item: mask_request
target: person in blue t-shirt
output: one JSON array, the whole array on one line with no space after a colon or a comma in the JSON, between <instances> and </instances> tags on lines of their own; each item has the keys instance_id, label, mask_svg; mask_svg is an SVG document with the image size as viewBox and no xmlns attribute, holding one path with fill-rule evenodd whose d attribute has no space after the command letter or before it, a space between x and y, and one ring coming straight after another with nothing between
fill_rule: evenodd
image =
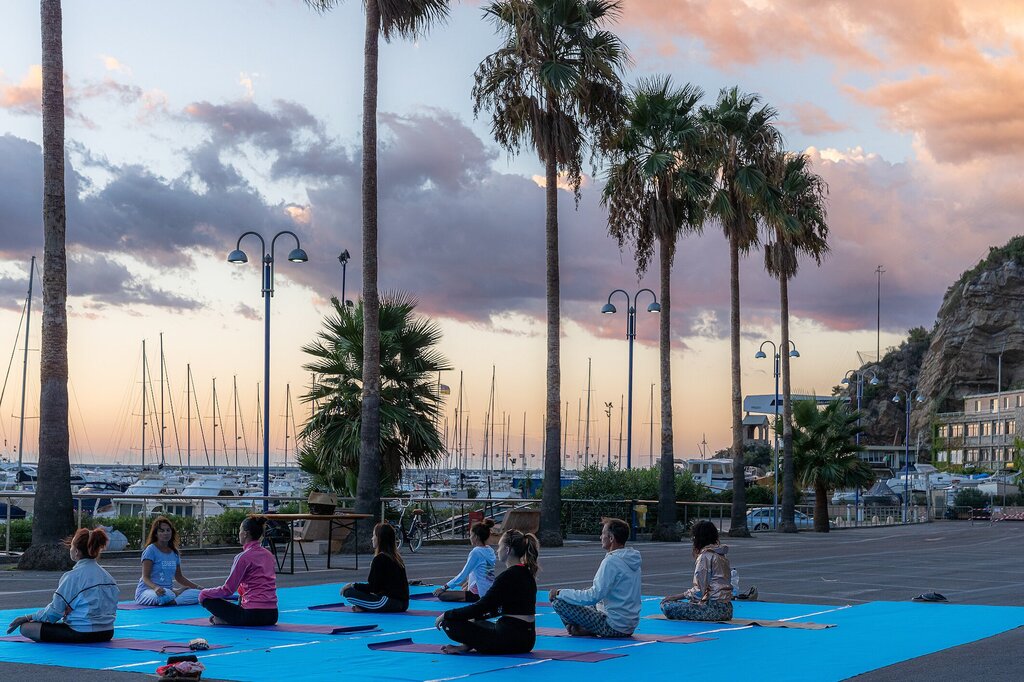
<instances>
[{"instance_id":1,"label":"person in blue t-shirt","mask_svg":"<svg viewBox=\"0 0 1024 682\"><path fill-rule=\"evenodd\" d=\"M142 556L142 575L137 586L135 597L136 603L149 606L182 605L198 604L201 587L184 576L181 569L181 562L177 547L177 532L170 520L163 516L158 516L153 520ZM182 586L174 590L175 582Z\"/></svg>"}]
</instances>

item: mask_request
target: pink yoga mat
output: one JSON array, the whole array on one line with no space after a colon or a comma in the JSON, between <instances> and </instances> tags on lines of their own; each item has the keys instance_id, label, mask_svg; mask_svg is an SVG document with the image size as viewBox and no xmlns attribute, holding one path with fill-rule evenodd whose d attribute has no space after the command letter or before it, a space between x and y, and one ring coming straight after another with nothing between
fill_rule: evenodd
<instances>
[{"instance_id":1,"label":"pink yoga mat","mask_svg":"<svg viewBox=\"0 0 1024 682\"><path fill-rule=\"evenodd\" d=\"M350 613L360 613L353 611L352 606L342 603L318 605L308 607L309 610ZM403 612L363 612L384 615L397 615L428 616L435 617L444 612L437 610L413 610L411 609Z\"/></svg>"},{"instance_id":2,"label":"pink yoga mat","mask_svg":"<svg viewBox=\"0 0 1024 682\"><path fill-rule=\"evenodd\" d=\"M703 641L707 641L713 638L685 635L659 634L646 633L634 633L631 637L615 638L577 637L579 639L600 639L603 641L632 641L655 642L685 644L695 643ZM540 627L535 629L538 636L561 637L570 637L567 631L561 628Z\"/></svg>"},{"instance_id":3,"label":"pink yoga mat","mask_svg":"<svg viewBox=\"0 0 1024 682\"><path fill-rule=\"evenodd\" d=\"M367 632L377 630L378 626L374 624L351 626L322 625L316 624L283 623L267 626L235 626L210 624L208 616L190 619L165 621L166 624L184 625L202 627L210 627L244 629L285 632L335 635Z\"/></svg>"},{"instance_id":4,"label":"pink yoga mat","mask_svg":"<svg viewBox=\"0 0 1024 682\"><path fill-rule=\"evenodd\" d=\"M150 651L166 653L182 653L191 652L188 643L182 643L164 640L151 640L116 638L106 642L73 644L73 646L85 646L101 648L124 649L140 651ZM32 640L20 635L0 637L0 641L37 643ZM227 645L209 644L209 650L227 648ZM42 644L55 644L46 642Z\"/></svg>"},{"instance_id":5,"label":"pink yoga mat","mask_svg":"<svg viewBox=\"0 0 1024 682\"><path fill-rule=\"evenodd\" d=\"M461 655L476 656L495 656L519 658L538 660L555 660L594 663L625 656L625 654L617 654L601 652L583 652L552 650L535 650L529 653L513 654L480 654L475 652ZM441 650L442 645L415 643L409 638L390 641L370 643L367 647L373 650L380 650L413 653L443 654Z\"/></svg>"}]
</instances>

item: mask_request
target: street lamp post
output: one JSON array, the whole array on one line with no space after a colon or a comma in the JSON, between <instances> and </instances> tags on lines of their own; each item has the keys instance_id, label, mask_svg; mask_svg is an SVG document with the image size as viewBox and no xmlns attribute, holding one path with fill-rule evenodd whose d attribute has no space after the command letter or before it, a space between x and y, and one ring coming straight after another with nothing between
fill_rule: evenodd
<instances>
[{"instance_id":1,"label":"street lamp post","mask_svg":"<svg viewBox=\"0 0 1024 682\"><path fill-rule=\"evenodd\" d=\"M263 512L267 513L269 504L269 431L270 417L269 413L270 395L270 306L274 291L274 251L277 238L286 234L295 239L296 247L288 253L287 261L299 263L308 261L307 254L300 246L298 237L292 232L287 230L277 233L271 240L268 254L266 240L256 231L247 231L238 238L235 249L227 257L228 263L243 264L249 261L247 256L240 248L241 240L252 234L261 242L263 273L261 294L265 302L264 338L265 344L264 366L263 437L264 460L263 501Z\"/></svg>"},{"instance_id":2,"label":"street lamp post","mask_svg":"<svg viewBox=\"0 0 1024 682\"><path fill-rule=\"evenodd\" d=\"M350 258L350 254L347 249L342 251L338 258L338 259L342 266L343 270L342 292L341 301L342 308L348 307L345 296L346 290L346 283L347 263Z\"/></svg>"},{"instance_id":3,"label":"street lamp post","mask_svg":"<svg viewBox=\"0 0 1024 682\"><path fill-rule=\"evenodd\" d=\"M626 337L628 341L628 396L627 419L627 448L626 459L627 469L631 469L632 412L633 392L633 348L636 332L636 303L640 293L649 292L654 300L647 307L647 312L660 312L661 308L656 295L651 289L645 288L640 290L631 298L627 292L621 289L614 290L609 294L607 303L602 307L601 314L613 314L617 312L616 307L610 302L615 293L620 293L626 297L628 309Z\"/></svg>"},{"instance_id":4,"label":"street lamp post","mask_svg":"<svg viewBox=\"0 0 1024 682\"><path fill-rule=\"evenodd\" d=\"M859 446L861 434L860 428L861 420L861 406L863 394L863 390L864 376L865 372L870 373L871 377L868 383L873 386L878 385L879 381L876 372L868 368L868 370L849 370L840 383L849 385L851 375L856 376L857 382L856 394L858 419L858 430L855 436L855 443ZM859 494L860 490L859 487L855 491L855 524L859 524Z\"/></svg>"},{"instance_id":5,"label":"street lamp post","mask_svg":"<svg viewBox=\"0 0 1024 682\"><path fill-rule=\"evenodd\" d=\"M778 462L779 458L778 447L779 442L778 431L779 385L781 362L781 355L778 348L774 342L767 340L762 342L759 350L755 355L755 359L764 359L768 357L763 350L766 345L770 345L773 350L775 390L773 403L774 409L774 418L772 426L773 432L773 458L774 462L773 473L774 494L773 501L773 530L777 530L778 524ZM792 340L790 340L790 357L799 358L800 354Z\"/></svg>"},{"instance_id":6,"label":"street lamp post","mask_svg":"<svg viewBox=\"0 0 1024 682\"><path fill-rule=\"evenodd\" d=\"M909 391L900 388L892 399L893 403L900 404L902 393L906 417L905 438L905 480L903 506L903 522L907 524L909 511L909 438L910 418L912 407L914 402L923 402L923 398L915 388Z\"/></svg>"}]
</instances>

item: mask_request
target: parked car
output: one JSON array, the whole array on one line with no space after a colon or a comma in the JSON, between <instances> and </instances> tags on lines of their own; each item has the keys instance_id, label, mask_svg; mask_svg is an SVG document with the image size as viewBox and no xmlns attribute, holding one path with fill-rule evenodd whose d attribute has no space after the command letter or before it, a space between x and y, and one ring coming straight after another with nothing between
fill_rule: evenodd
<instances>
[{"instance_id":1,"label":"parked car","mask_svg":"<svg viewBox=\"0 0 1024 682\"><path fill-rule=\"evenodd\" d=\"M747 526L750 530L759 531L771 530L775 527L774 520L774 507L757 507L749 510L746 516ZM794 511L796 528L801 529L813 529L813 517L807 515L799 511Z\"/></svg>"}]
</instances>

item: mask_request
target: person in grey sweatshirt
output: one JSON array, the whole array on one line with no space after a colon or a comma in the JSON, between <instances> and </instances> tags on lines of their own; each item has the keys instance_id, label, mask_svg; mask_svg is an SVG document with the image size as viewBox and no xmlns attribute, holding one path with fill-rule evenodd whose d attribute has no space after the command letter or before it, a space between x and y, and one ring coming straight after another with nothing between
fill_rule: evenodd
<instances>
[{"instance_id":1,"label":"person in grey sweatshirt","mask_svg":"<svg viewBox=\"0 0 1024 682\"><path fill-rule=\"evenodd\" d=\"M550 593L550 602L555 612L559 615L569 634L573 636L630 637L639 623L641 604L641 554L636 550L625 546L630 533L629 526L621 519L610 518L606 520L602 528L601 539L602 547L607 553L600 566L589 589L553 589Z\"/></svg>"}]
</instances>

